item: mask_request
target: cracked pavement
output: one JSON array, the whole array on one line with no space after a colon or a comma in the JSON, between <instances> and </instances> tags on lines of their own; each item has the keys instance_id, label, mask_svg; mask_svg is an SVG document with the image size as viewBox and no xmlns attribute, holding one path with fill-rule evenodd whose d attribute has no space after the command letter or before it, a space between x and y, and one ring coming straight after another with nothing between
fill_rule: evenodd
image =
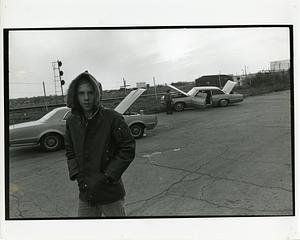
<instances>
[{"instance_id":1,"label":"cracked pavement","mask_svg":"<svg viewBox=\"0 0 300 240\"><path fill-rule=\"evenodd\" d=\"M171 115L158 114L159 125L154 130L147 132L147 136L137 140L137 151L135 160L125 173L123 178L127 192L126 201L126 211L129 216L248 216L289 215L293 214L292 168L290 112L289 90L253 97L247 97L243 103L223 108L210 108L203 110L189 110ZM53 153L43 153L37 148L15 148L10 151L10 200L9 210L11 218L76 217L78 200L76 182L69 182L64 154L64 150Z\"/></svg>"}]
</instances>

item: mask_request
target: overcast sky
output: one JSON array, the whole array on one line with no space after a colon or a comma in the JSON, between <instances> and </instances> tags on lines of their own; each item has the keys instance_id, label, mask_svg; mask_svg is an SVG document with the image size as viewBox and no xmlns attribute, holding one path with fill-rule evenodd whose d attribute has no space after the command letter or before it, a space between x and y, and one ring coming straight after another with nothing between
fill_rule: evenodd
<instances>
[{"instance_id":1,"label":"overcast sky","mask_svg":"<svg viewBox=\"0 0 300 240\"><path fill-rule=\"evenodd\" d=\"M161 84L182 81L193 81L202 75L217 74L242 74L242 69L247 65L247 72L256 72L270 69L270 61L289 59L289 28L240 28L182 29L125 30L75 30L11 31L9 35L9 98L43 96L43 89L42 82L44 81L47 95L55 94L54 79L52 63L58 59L62 61L63 79L67 82L64 86L65 93L70 82L82 71L87 70L101 82L104 89L119 89L123 82L123 76L131 88L135 87L137 82L145 82L153 86L153 76L157 84ZM57 86L57 94L61 94L59 86Z\"/></svg>"}]
</instances>

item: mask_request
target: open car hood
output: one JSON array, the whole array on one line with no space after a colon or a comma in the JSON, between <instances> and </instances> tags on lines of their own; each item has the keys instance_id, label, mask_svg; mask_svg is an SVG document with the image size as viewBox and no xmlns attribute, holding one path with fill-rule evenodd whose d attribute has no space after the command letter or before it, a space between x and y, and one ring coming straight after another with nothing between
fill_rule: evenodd
<instances>
[{"instance_id":1,"label":"open car hood","mask_svg":"<svg viewBox=\"0 0 300 240\"><path fill-rule=\"evenodd\" d=\"M173 89L185 95L186 96L190 96L188 94L177 88L169 84L166 85Z\"/></svg>"},{"instance_id":2,"label":"open car hood","mask_svg":"<svg viewBox=\"0 0 300 240\"><path fill-rule=\"evenodd\" d=\"M114 110L120 113L120 114L124 114L128 109L138 98L146 89L140 88L139 89L133 90L122 100Z\"/></svg>"},{"instance_id":3,"label":"open car hood","mask_svg":"<svg viewBox=\"0 0 300 240\"><path fill-rule=\"evenodd\" d=\"M233 89L237 83L230 80L228 80L224 86L222 90L224 92L227 94L231 94L230 93Z\"/></svg>"}]
</instances>

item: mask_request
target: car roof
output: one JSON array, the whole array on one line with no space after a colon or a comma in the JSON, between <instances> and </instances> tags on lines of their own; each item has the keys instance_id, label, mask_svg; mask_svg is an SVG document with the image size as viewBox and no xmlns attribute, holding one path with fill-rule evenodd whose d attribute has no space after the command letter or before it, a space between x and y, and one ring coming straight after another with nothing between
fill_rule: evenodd
<instances>
[{"instance_id":1,"label":"car roof","mask_svg":"<svg viewBox=\"0 0 300 240\"><path fill-rule=\"evenodd\" d=\"M70 110L72 110L66 106L61 106L63 107L59 107L52 110L54 110L58 111L63 109Z\"/></svg>"},{"instance_id":2,"label":"car roof","mask_svg":"<svg viewBox=\"0 0 300 240\"><path fill-rule=\"evenodd\" d=\"M47 121L52 121L53 119L60 118L60 115L63 114L64 114L70 110L72 110L66 106L64 106L62 107L54 108L54 109L50 111L42 117L36 121L42 122Z\"/></svg>"},{"instance_id":3,"label":"car roof","mask_svg":"<svg viewBox=\"0 0 300 240\"><path fill-rule=\"evenodd\" d=\"M54 113L61 112L67 112L71 110L71 109L66 106L62 106L64 107L59 107L52 110L52 112L56 112Z\"/></svg>"},{"instance_id":4,"label":"car roof","mask_svg":"<svg viewBox=\"0 0 300 240\"><path fill-rule=\"evenodd\" d=\"M200 87L194 87L195 90L206 90L211 89L209 90L216 89L220 90L220 88L215 86L202 86Z\"/></svg>"}]
</instances>

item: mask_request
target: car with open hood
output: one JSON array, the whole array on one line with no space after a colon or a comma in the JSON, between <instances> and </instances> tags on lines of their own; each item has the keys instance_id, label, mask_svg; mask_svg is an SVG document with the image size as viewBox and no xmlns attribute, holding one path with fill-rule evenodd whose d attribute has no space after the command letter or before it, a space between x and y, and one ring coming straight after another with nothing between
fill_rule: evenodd
<instances>
[{"instance_id":1,"label":"car with open hood","mask_svg":"<svg viewBox=\"0 0 300 240\"><path fill-rule=\"evenodd\" d=\"M177 91L177 94L172 94L173 98L172 99L172 105L174 110L179 112L184 110L186 108L193 107L200 108L204 108L208 106L219 106L224 107L229 105L235 103L243 101L244 97L242 94L232 93L233 88L237 83L229 80L221 90L219 87L213 86L208 86L194 87L187 93L171 85L166 84L171 88ZM165 105L164 97L163 95L160 102Z\"/></svg>"},{"instance_id":2,"label":"car with open hood","mask_svg":"<svg viewBox=\"0 0 300 240\"><path fill-rule=\"evenodd\" d=\"M45 115L39 120L16 124L9 126L9 142L10 146L36 145L39 144L44 151L55 151L61 148L64 143L64 138L66 121L72 109L65 107L56 108ZM157 116L154 114L147 114L139 113L131 114L126 112L128 109L145 90L146 89L137 89L130 92L120 103L115 109L118 113L123 114L125 120L129 127L132 135L136 138L140 138L144 135L144 131L153 129L157 124Z\"/></svg>"}]
</instances>

